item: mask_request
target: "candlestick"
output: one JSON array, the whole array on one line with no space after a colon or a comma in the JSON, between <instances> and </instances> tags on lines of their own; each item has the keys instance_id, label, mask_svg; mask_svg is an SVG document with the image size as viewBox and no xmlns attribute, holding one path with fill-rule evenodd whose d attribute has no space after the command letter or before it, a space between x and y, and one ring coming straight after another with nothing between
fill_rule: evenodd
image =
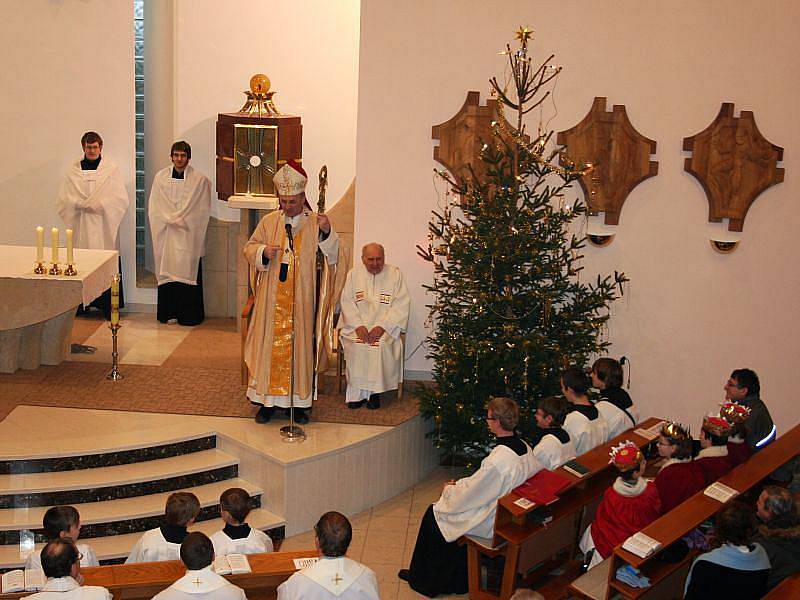
<instances>
[{"instance_id":1,"label":"candlestick","mask_svg":"<svg viewBox=\"0 0 800 600\"><path fill-rule=\"evenodd\" d=\"M51 231L51 248L52 258L51 262L54 264L58 264L59 260L59 250L58 252L59 244L59 231L57 227L53 227Z\"/></svg>"},{"instance_id":2,"label":"candlestick","mask_svg":"<svg viewBox=\"0 0 800 600\"><path fill-rule=\"evenodd\" d=\"M41 225L36 227L37 241L37 263L44 263L44 229Z\"/></svg>"},{"instance_id":3,"label":"candlestick","mask_svg":"<svg viewBox=\"0 0 800 600\"><path fill-rule=\"evenodd\" d=\"M111 291L111 325L115 326L119 324L119 292L120 274L115 274L112 280Z\"/></svg>"},{"instance_id":4,"label":"candlestick","mask_svg":"<svg viewBox=\"0 0 800 600\"><path fill-rule=\"evenodd\" d=\"M66 240L67 264L71 265L74 264L73 245L73 230L68 228L66 231Z\"/></svg>"}]
</instances>

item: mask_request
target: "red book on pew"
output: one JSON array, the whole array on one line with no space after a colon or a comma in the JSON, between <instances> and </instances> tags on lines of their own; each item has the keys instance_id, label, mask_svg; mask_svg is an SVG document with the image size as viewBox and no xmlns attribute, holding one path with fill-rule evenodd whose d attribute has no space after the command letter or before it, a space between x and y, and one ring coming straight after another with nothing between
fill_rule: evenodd
<instances>
[{"instance_id":1,"label":"red book on pew","mask_svg":"<svg viewBox=\"0 0 800 600\"><path fill-rule=\"evenodd\" d=\"M557 494L568 486L572 481L554 472L544 469L536 474L521 485L513 490L513 492L526 499L538 505L549 505L557 500Z\"/></svg>"}]
</instances>

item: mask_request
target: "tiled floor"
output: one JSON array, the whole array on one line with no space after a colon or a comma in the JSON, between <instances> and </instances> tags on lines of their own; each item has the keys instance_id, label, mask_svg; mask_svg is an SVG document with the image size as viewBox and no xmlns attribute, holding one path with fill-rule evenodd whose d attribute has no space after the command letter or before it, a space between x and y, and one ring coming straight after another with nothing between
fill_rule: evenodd
<instances>
[{"instance_id":1,"label":"tiled floor","mask_svg":"<svg viewBox=\"0 0 800 600\"><path fill-rule=\"evenodd\" d=\"M396 578L398 570L408 567L415 543L420 521L428 506L439 498L444 482L462 475L461 469L438 468L432 474L412 488L382 504L350 518L354 533L348 556L362 562L375 571L379 583L381 600L399 600L425 598L409 588L408 584ZM285 539L282 549L287 550L314 548L313 531ZM447 598L468 598L464 596L447 596Z\"/></svg>"}]
</instances>

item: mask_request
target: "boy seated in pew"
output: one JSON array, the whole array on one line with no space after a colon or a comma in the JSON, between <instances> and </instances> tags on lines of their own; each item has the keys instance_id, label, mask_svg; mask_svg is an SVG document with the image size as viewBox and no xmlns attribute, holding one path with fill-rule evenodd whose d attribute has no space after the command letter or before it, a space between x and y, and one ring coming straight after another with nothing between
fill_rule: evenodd
<instances>
[{"instance_id":1,"label":"boy seated in pew","mask_svg":"<svg viewBox=\"0 0 800 600\"><path fill-rule=\"evenodd\" d=\"M125 564L174 560L179 560L181 544L188 534L187 528L194 523L200 509L199 499L193 493L185 492L175 492L168 497L165 509L165 524L160 527L145 532L133 548Z\"/></svg>"},{"instance_id":2,"label":"boy seated in pew","mask_svg":"<svg viewBox=\"0 0 800 600\"><path fill-rule=\"evenodd\" d=\"M647 461L637 446L632 441L625 441L611 450L610 461L620 474L611 487L605 493L597 509L593 523L589 526L582 537L579 547L585 556L584 564L590 569L612 554L616 546L622 543L629 537L647 526L660 516L661 504L657 489L643 477Z\"/></svg>"},{"instance_id":3,"label":"boy seated in pew","mask_svg":"<svg viewBox=\"0 0 800 600\"><path fill-rule=\"evenodd\" d=\"M75 544L81 558L79 562L81 567L92 567L99 566L99 562L94 551L88 544L77 544L81 528L79 511L72 506L55 506L48 509L43 518L43 529L48 542L63 538L69 538ZM25 565L25 569L42 569L41 554L35 551L29 555Z\"/></svg>"},{"instance_id":4,"label":"boy seated in pew","mask_svg":"<svg viewBox=\"0 0 800 600\"><path fill-rule=\"evenodd\" d=\"M561 376L561 386L562 392L571 405L571 411L567 414L563 427L569 434L574 443L578 456L585 453L609 440L609 425L589 399L588 394L591 384L590 379L582 369L572 368L565 371Z\"/></svg>"},{"instance_id":5,"label":"boy seated in pew","mask_svg":"<svg viewBox=\"0 0 800 600\"><path fill-rule=\"evenodd\" d=\"M595 360L590 373L592 384L600 393L601 398L595 405L601 415L607 421L609 429L608 439L612 439L626 430L636 426L639 418L638 412L627 391L622 388L623 380L623 371L619 361L606 357Z\"/></svg>"},{"instance_id":6,"label":"boy seated in pew","mask_svg":"<svg viewBox=\"0 0 800 600\"><path fill-rule=\"evenodd\" d=\"M722 417L712 415L704 417L699 439L700 443L700 451L694 460L704 473L706 485L709 485L730 471L733 466L728 456L727 443L731 428L730 424Z\"/></svg>"},{"instance_id":7,"label":"boy seated in pew","mask_svg":"<svg viewBox=\"0 0 800 600\"><path fill-rule=\"evenodd\" d=\"M687 429L675 422L667 422L662 427L657 443L657 449L660 457L665 459L654 481L660 497L662 513L667 513L705 487L705 475L697 463L692 460L692 439Z\"/></svg>"},{"instance_id":8,"label":"boy seated in pew","mask_svg":"<svg viewBox=\"0 0 800 600\"><path fill-rule=\"evenodd\" d=\"M749 459L752 454L752 450L746 442L746 429L745 424L752 410L748 407L733 401L728 401L722 404L720 411L720 416L724 418L731 426L731 430L727 443L728 455L733 468Z\"/></svg>"},{"instance_id":9,"label":"boy seated in pew","mask_svg":"<svg viewBox=\"0 0 800 600\"><path fill-rule=\"evenodd\" d=\"M534 455L544 468L552 471L575 458L577 454L574 444L569 435L563 428L564 421L569 410L569 405L565 398L549 397L539 402L535 415L538 428L538 440L533 449Z\"/></svg>"},{"instance_id":10,"label":"boy seated in pew","mask_svg":"<svg viewBox=\"0 0 800 600\"><path fill-rule=\"evenodd\" d=\"M248 515L251 509L251 498L247 491L241 488L230 488L222 493L220 497L220 515L225 524L224 528L211 536L215 555L220 556L231 554L253 554L273 551L273 544L271 538L264 532L250 527L246 521Z\"/></svg>"}]
</instances>

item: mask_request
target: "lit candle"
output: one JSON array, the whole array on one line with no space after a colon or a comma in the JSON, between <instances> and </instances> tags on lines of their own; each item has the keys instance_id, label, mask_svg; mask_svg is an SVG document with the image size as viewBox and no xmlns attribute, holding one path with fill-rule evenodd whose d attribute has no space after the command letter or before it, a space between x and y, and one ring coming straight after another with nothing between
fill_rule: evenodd
<instances>
[{"instance_id":1,"label":"lit candle","mask_svg":"<svg viewBox=\"0 0 800 600\"><path fill-rule=\"evenodd\" d=\"M53 227L51 231L51 239L52 261L53 264L57 264L59 261L58 251L59 239L59 232L58 228Z\"/></svg>"},{"instance_id":2,"label":"lit candle","mask_svg":"<svg viewBox=\"0 0 800 600\"><path fill-rule=\"evenodd\" d=\"M116 326L119 322L119 293L120 275L118 274L113 277L111 287L111 324Z\"/></svg>"},{"instance_id":3,"label":"lit candle","mask_svg":"<svg viewBox=\"0 0 800 600\"><path fill-rule=\"evenodd\" d=\"M66 231L66 240L67 264L74 265L73 246L73 230L68 228Z\"/></svg>"},{"instance_id":4,"label":"lit candle","mask_svg":"<svg viewBox=\"0 0 800 600\"><path fill-rule=\"evenodd\" d=\"M41 225L36 227L37 241L37 262L41 264L44 260L44 229Z\"/></svg>"}]
</instances>

